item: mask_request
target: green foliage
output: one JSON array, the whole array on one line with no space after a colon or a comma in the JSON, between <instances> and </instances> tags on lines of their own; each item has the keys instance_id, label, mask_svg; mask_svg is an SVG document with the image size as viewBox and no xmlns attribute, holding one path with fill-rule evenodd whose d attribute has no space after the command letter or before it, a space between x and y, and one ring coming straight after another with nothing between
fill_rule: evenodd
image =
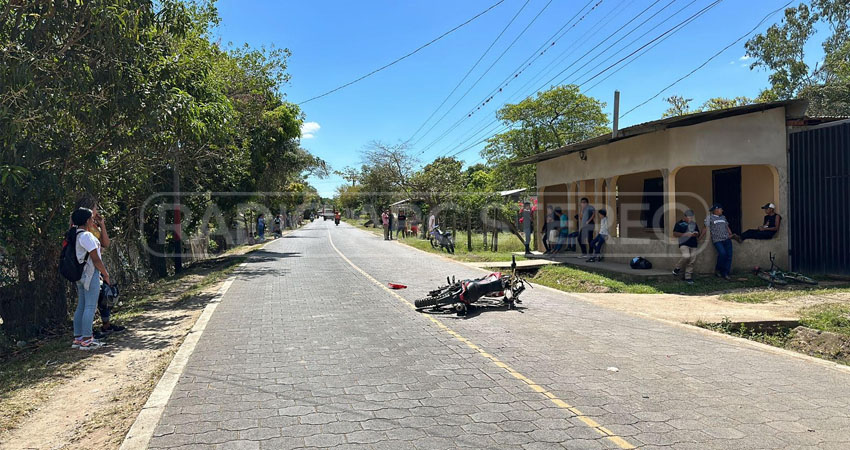
<instances>
[{"instance_id":1,"label":"green foliage","mask_svg":"<svg viewBox=\"0 0 850 450\"><path fill-rule=\"evenodd\" d=\"M663 99L670 105L666 111L662 114L662 118L679 116L694 113L732 108L751 104L757 101L744 96L740 96L733 98L718 97L710 98L699 107L695 109L690 109L690 102L694 99L686 98L678 95L674 95ZM763 100L766 101L774 101L772 100Z\"/></svg>"},{"instance_id":2,"label":"green foliage","mask_svg":"<svg viewBox=\"0 0 850 450\"><path fill-rule=\"evenodd\" d=\"M148 214L139 221L140 207L154 193L171 191L177 171L182 192L278 190L297 193L293 198L307 198L314 192L304 181L308 174L324 175L327 171L325 163L299 147L300 128L303 116L298 107L283 100L282 87L290 79L286 71L287 49L223 48L211 41L211 28L219 21L212 2L169 0L150 2L92 0L84 2L25 2L0 0L0 214L5 218L0 234L3 245L0 257L0 316L8 333L28 334L65 322L67 315L66 283L59 279L55 270L61 238L68 225L69 209L82 191L97 195L112 236L114 260L125 265L111 268L113 278L128 283L149 277L154 260L129 262L127 254L136 253L143 238L156 233L157 221ZM184 232L190 234L203 225L197 221L184 223ZM198 196L183 200L193 206L203 206L208 200ZM234 204L218 204L224 214L235 215ZM153 202L168 202L172 199L163 196Z\"/></svg>"},{"instance_id":3,"label":"green foliage","mask_svg":"<svg viewBox=\"0 0 850 450\"><path fill-rule=\"evenodd\" d=\"M485 148L481 153L488 165L494 168L495 186L500 189L529 188L536 186L535 167L531 165L516 167L510 165L510 161L518 158L532 155L591 138L609 132L607 115L602 111L606 104L596 99L582 94L575 84L555 87L515 104L508 104L498 111L497 118L511 128L489 139Z\"/></svg>"},{"instance_id":4,"label":"green foliage","mask_svg":"<svg viewBox=\"0 0 850 450\"><path fill-rule=\"evenodd\" d=\"M802 3L796 7L787 8L782 23L773 25L765 32L754 37L746 43L747 54L755 58L750 69L761 68L770 72L771 88L759 97L765 98L788 99L798 97L810 99L809 115L850 115L850 4L845 0L813 0L808 4ZM819 26L826 29L826 38L820 43L825 56L812 67L806 60L806 51L812 38L819 35Z\"/></svg>"},{"instance_id":5,"label":"green foliage","mask_svg":"<svg viewBox=\"0 0 850 450\"><path fill-rule=\"evenodd\" d=\"M850 336L850 305L842 303L828 303L807 308L801 311L801 325L818 330L833 332L847 336Z\"/></svg>"}]
</instances>

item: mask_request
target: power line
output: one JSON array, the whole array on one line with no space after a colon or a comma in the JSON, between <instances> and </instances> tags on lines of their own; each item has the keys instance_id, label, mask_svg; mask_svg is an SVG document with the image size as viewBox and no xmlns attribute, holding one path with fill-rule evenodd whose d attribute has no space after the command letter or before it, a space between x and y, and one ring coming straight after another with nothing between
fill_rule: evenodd
<instances>
[{"instance_id":1,"label":"power line","mask_svg":"<svg viewBox=\"0 0 850 450\"><path fill-rule=\"evenodd\" d=\"M624 60L629 58L639 51L645 48L649 45L653 43L662 41L708 11L724 0L717 0L700 10L683 21L677 24L663 33L657 36L625 57L610 65L592 77L578 85L580 87L599 76L601 74L612 68ZM595 59L602 55L604 51L584 64L585 66ZM495 120L481 128L483 130L490 126ZM675 16L678 12L665 19L662 23ZM624 27L622 27L610 35L615 35ZM480 130L473 134L478 134L482 130ZM610 36L602 41L603 42L610 38ZM563 79L559 84L564 81ZM582 58L587 55L585 54ZM729 46L734 45L734 43Z\"/></svg>"},{"instance_id":2,"label":"power line","mask_svg":"<svg viewBox=\"0 0 850 450\"><path fill-rule=\"evenodd\" d=\"M399 62L417 53L423 49L431 45L480 17L504 2L504 0L499 0L488 8L462 23L414 50L399 58L364 75L356 79L328 91L298 103L299 106L309 102L326 96L356 83L394 65Z\"/></svg>"},{"instance_id":3,"label":"power line","mask_svg":"<svg viewBox=\"0 0 850 450\"><path fill-rule=\"evenodd\" d=\"M489 102L497 92L501 92L504 87L499 87L504 84L505 87L523 71L527 62L529 66L541 56L550 48L569 31L573 28L591 12L597 8L604 0L598 0L595 5L567 30L563 31L577 16L596 0L590 0L580 9L558 30L551 36L531 55L527 58L506 78L495 88L487 94L481 106L475 107L465 116L458 120L433 141L424 147L418 154L422 154L457 128L463 121ZM432 130L459 102L463 98L467 95L472 88L470 88L444 115L420 138L420 140ZM473 86L479 82L483 76L482 74ZM551 0L544 8L544 11L547 8ZM543 12L542 9L538 16ZM488 71L492 68L492 64ZM505 51L500 57L504 55Z\"/></svg>"},{"instance_id":4,"label":"power line","mask_svg":"<svg viewBox=\"0 0 850 450\"><path fill-rule=\"evenodd\" d=\"M634 51L607 67L590 78L584 81L581 85L585 84L627 59L661 38L667 35L684 24L689 23L692 19L701 15L717 5L724 0L717 0L712 3L689 18L658 36L648 42Z\"/></svg>"},{"instance_id":5,"label":"power line","mask_svg":"<svg viewBox=\"0 0 850 450\"><path fill-rule=\"evenodd\" d=\"M620 116L620 118L624 117L635 110L643 106L660 95L665 91L687 78L702 68L718 56L751 34L768 20L772 16L778 12L783 10L794 1L792 0L781 7L772 11L763 17L761 21L757 24L749 31L742 35L709 58L687 74L681 77L659 91L651 97Z\"/></svg>"},{"instance_id":6,"label":"power line","mask_svg":"<svg viewBox=\"0 0 850 450\"><path fill-rule=\"evenodd\" d=\"M554 0L549 0L531 21L514 39L508 46L490 65L484 72L450 108L413 144L415 145L436 127L442 120L447 115L456 107L459 102L463 100L478 83L513 46L536 21L551 4ZM419 154L421 155L426 150L422 150Z\"/></svg>"},{"instance_id":7,"label":"power line","mask_svg":"<svg viewBox=\"0 0 850 450\"><path fill-rule=\"evenodd\" d=\"M609 39L615 36L630 24L661 1L657 0L651 4L620 27L585 53L571 64L566 67L561 71L544 83L536 90L538 91L543 88L572 67L573 66L595 50ZM596 57L601 56L610 46L598 54ZM567 76L566 78L575 73L575 71ZM611 45L615 45L618 41Z\"/></svg>"},{"instance_id":8,"label":"power line","mask_svg":"<svg viewBox=\"0 0 850 450\"><path fill-rule=\"evenodd\" d=\"M662 39L656 42L642 51L633 58L613 71L593 85L585 90L589 92L600 84L608 79L639 58L659 45L667 39L690 24L690 21ZM695 0L690 3L673 14L669 17L665 21L677 15L696 1ZM626 47L629 47L633 44L645 36L650 31L648 31L628 44ZM660 24L652 28L652 31L660 25ZM695 17L691 21L695 20L699 17ZM587 75L586 71L583 75Z\"/></svg>"},{"instance_id":9,"label":"power line","mask_svg":"<svg viewBox=\"0 0 850 450\"><path fill-rule=\"evenodd\" d=\"M636 15L630 20L611 33L604 39L598 43L592 48L574 62L568 66L563 70L557 74L551 79L545 84L547 84L553 80L556 77L560 75L571 67L576 63L581 60L612 37L615 36L626 27L635 20L648 11L655 5L661 1L657 0L646 8ZM608 50L611 46L610 46L590 59L587 63L578 69L579 70L584 67L592 61L601 56L604 52ZM478 134L483 129L485 129L498 120L493 120L480 129L472 134L474 135ZM592 10L587 12L580 20L583 20ZM454 146L456 147L451 148L447 153L453 150L459 146ZM636 29L643 25L647 21L645 21L640 25L634 29ZM594 10L601 2L601 1L594 6ZM649 18L650 19L659 13L658 12ZM457 124L463 120L466 118L461 118ZM659 12L666 8L669 4L659 11ZM622 38L617 41L618 42L622 40ZM633 29L629 34L634 31ZM536 90L539 91L540 87ZM463 143L459 144L463 146ZM594 29L595 27L590 28ZM589 33L584 34L590 34Z\"/></svg>"},{"instance_id":10,"label":"power line","mask_svg":"<svg viewBox=\"0 0 850 450\"><path fill-rule=\"evenodd\" d=\"M524 4L521 7L483 53L446 97L428 117L405 142L412 140L443 106L456 91L478 65L494 46L530 2L532 0L526 0Z\"/></svg>"}]
</instances>

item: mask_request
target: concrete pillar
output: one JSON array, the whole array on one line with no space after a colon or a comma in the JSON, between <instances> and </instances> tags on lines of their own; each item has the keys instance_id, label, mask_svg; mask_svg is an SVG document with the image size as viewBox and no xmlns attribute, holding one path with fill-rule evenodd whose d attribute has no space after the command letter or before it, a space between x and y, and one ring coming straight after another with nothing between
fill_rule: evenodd
<instances>
[{"instance_id":1,"label":"concrete pillar","mask_svg":"<svg viewBox=\"0 0 850 450\"><path fill-rule=\"evenodd\" d=\"M616 186L617 176L604 179L607 189L604 201L606 205L608 216L609 230L611 237L618 237L617 230L617 223L618 223L616 203Z\"/></svg>"}]
</instances>

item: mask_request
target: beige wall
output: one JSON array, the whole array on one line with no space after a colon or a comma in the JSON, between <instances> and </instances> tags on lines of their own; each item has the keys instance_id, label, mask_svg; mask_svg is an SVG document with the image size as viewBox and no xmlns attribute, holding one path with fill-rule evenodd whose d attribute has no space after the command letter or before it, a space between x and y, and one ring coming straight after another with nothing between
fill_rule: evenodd
<instances>
[{"instance_id":1,"label":"beige wall","mask_svg":"<svg viewBox=\"0 0 850 450\"><path fill-rule=\"evenodd\" d=\"M769 202L777 203L778 181L775 176L776 171L773 167L764 165L756 166L746 165L741 168L742 188L742 231L748 229L757 227L762 224L764 213L760 207ZM678 207L676 213L676 217L680 217L685 209L694 209L698 223L702 224L707 214L707 206L713 202L712 195L712 171L733 167L729 165L718 165L716 166L703 166L685 167L678 169L675 173L676 202Z\"/></svg>"},{"instance_id":2,"label":"beige wall","mask_svg":"<svg viewBox=\"0 0 850 450\"><path fill-rule=\"evenodd\" d=\"M717 120L686 127L673 128L630 138L586 150L587 161L582 161L577 153L546 160L537 164L538 186L546 186L579 180L600 179L612 176L636 173L665 168L673 171L676 167L718 165L750 165L769 164L784 172L786 168L786 141L784 108L780 107L766 111Z\"/></svg>"}]
</instances>

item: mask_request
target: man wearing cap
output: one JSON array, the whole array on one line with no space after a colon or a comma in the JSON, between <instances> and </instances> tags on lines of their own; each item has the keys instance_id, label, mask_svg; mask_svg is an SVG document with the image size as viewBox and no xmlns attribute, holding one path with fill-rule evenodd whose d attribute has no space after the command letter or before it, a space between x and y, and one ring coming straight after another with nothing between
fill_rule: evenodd
<instances>
[{"instance_id":1,"label":"man wearing cap","mask_svg":"<svg viewBox=\"0 0 850 450\"><path fill-rule=\"evenodd\" d=\"M674 276L679 276L683 266L685 267L684 280L689 284L693 284L692 275L697 253L698 240L701 236L700 231L694 219L694 212L691 210L686 210L682 220L677 223L674 228L673 234L678 240L681 257L675 266L673 272Z\"/></svg>"},{"instance_id":2,"label":"man wearing cap","mask_svg":"<svg viewBox=\"0 0 850 450\"><path fill-rule=\"evenodd\" d=\"M705 226L708 230L711 236L713 244L717 252L717 259L715 269L715 275L727 280L731 280L730 276L733 256L733 249L731 239L733 235L726 218L723 214L723 207L718 203L714 203L709 209L710 213L705 220Z\"/></svg>"},{"instance_id":3,"label":"man wearing cap","mask_svg":"<svg viewBox=\"0 0 850 450\"><path fill-rule=\"evenodd\" d=\"M758 227L758 229L750 229L742 233L738 241L741 242L747 239L752 239L767 240L772 238L779 229L781 222L781 216L775 212L775 205L772 203L768 203L761 207L767 213L764 217L763 225Z\"/></svg>"}]
</instances>

